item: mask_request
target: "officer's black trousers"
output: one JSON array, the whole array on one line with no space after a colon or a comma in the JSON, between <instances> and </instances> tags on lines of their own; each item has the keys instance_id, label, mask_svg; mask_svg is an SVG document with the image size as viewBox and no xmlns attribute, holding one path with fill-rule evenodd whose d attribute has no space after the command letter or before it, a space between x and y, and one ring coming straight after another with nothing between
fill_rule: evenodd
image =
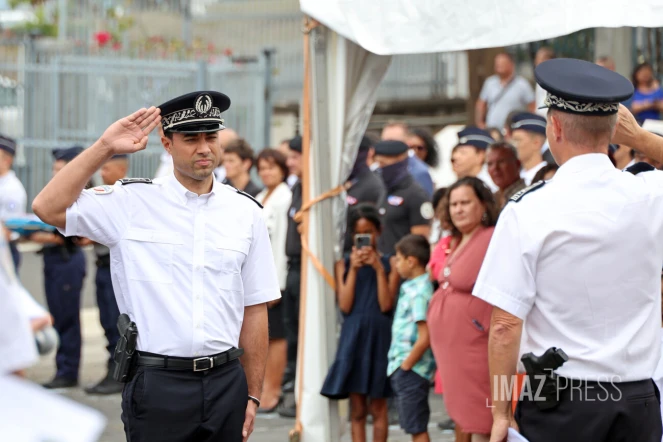
<instances>
[{"instance_id":1,"label":"officer's black trousers","mask_svg":"<svg viewBox=\"0 0 663 442\"><path fill-rule=\"evenodd\" d=\"M125 385L122 395L122 419L128 442L242 442L242 431L248 399L248 387L244 371L238 359L221 366L199 372L166 369L139 366L131 381Z\"/></svg>"},{"instance_id":2,"label":"officer's black trousers","mask_svg":"<svg viewBox=\"0 0 663 442\"><path fill-rule=\"evenodd\" d=\"M575 388L565 388L559 392L560 403L554 410L541 411L534 401L526 397L520 400L516 409L515 416L522 435L532 442L660 442L662 437L662 425L660 405L657 388L651 380L621 383L568 381L561 379L559 385L571 385Z\"/></svg>"},{"instance_id":3,"label":"officer's black trousers","mask_svg":"<svg viewBox=\"0 0 663 442\"><path fill-rule=\"evenodd\" d=\"M300 299L301 269L301 261L297 260L291 260L288 265L288 271L286 279L286 287L282 299L283 322L287 344L287 364L282 383L283 385L294 382L296 374L296 369L298 345L299 321Z\"/></svg>"}]
</instances>

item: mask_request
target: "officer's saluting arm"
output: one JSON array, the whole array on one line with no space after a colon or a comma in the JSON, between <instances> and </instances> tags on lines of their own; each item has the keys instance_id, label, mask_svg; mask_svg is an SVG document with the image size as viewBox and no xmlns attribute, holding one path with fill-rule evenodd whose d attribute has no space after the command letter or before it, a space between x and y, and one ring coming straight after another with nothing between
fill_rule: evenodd
<instances>
[{"instance_id":1,"label":"officer's saluting arm","mask_svg":"<svg viewBox=\"0 0 663 442\"><path fill-rule=\"evenodd\" d=\"M241 272L244 291L244 317L239 339L239 346L244 349L244 354L240 359L247 378L249 396L259 399L261 395L269 344L268 319L266 303L281 298L280 288L269 237L262 210L256 204L253 212L252 239L248 254ZM248 397L248 403L246 420L245 425L252 425L252 418L249 424L249 410L252 410L254 417L256 404Z\"/></svg>"},{"instance_id":2,"label":"officer's saluting arm","mask_svg":"<svg viewBox=\"0 0 663 442\"><path fill-rule=\"evenodd\" d=\"M640 127L631 112L624 105L620 104L618 112L618 120L615 133L612 139L613 144L623 144L636 148L646 156L660 162L663 162L663 137L659 136Z\"/></svg>"},{"instance_id":3,"label":"officer's saluting arm","mask_svg":"<svg viewBox=\"0 0 663 442\"><path fill-rule=\"evenodd\" d=\"M74 204L94 173L113 155L134 153L145 148L148 140L148 135L160 122L159 109L152 107L148 109L142 109L112 124L96 142L66 165L61 172L56 175L37 196L32 205L33 212L44 222L62 229L66 229L67 219L67 209Z\"/></svg>"}]
</instances>

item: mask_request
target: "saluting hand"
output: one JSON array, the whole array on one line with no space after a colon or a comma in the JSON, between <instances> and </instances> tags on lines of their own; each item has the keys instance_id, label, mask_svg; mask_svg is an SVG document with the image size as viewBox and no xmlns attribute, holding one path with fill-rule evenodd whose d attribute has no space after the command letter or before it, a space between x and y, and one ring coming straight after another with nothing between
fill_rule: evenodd
<instances>
[{"instance_id":1,"label":"saluting hand","mask_svg":"<svg viewBox=\"0 0 663 442\"><path fill-rule=\"evenodd\" d=\"M102 144L108 148L114 154L130 154L145 149L148 141L148 135L154 128L158 126L161 120L160 113L160 109L151 106L148 110L144 108L137 111L131 115L117 121L107 128L100 140Z\"/></svg>"},{"instance_id":2,"label":"saluting hand","mask_svg":"<svg viewBox=\"0 0 663 442\"><path fill-rule=\"evenodd\" d=\"M641 129L630 110L620 103L618 113L618 117L615 134L612 140L612 143L617 144L624 144L628 146L634 146L638 131Z\"/></svg>"}]
</instances>

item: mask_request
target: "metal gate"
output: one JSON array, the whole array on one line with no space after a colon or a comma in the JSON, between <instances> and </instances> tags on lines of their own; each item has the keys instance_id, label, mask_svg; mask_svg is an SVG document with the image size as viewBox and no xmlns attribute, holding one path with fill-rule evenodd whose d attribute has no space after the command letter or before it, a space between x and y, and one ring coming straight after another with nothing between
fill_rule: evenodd
<instances>
[{"instance_id":1,"label":"metal gate","mask_svg":"<svg viewBox=\"0 0 663 442\"><path fill-rule=\"evenodd\" d=\"M158 105L176 96L196 90L211 89L226 93L231 99L231 108L224 115L226 126L234 129L258 151L270 143L265 123L269 121L266 102L268 84L264 59L240 64L228 62L219 64L191 61L166 61L70 55L45 50L28 41L13 46L5 44L0 47L0 132L17 139L19 147L14 169L26 188L30 203L51 177L52 148L78 145L87 147L97 140L110 124L142 107ZM150 137L147 149L131 156L130 177L153 177L163 151L156 131Z\"/></svg>"}]
</instances>

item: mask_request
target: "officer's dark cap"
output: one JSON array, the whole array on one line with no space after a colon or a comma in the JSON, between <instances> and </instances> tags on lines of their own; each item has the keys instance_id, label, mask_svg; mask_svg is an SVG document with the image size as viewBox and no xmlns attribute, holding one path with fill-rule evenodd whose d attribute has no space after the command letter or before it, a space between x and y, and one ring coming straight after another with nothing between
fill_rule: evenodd
<instances>
[{"instance_id":1,"label":"officer's dark cap","mask_svg":"<svg viewBox=\"0 0 663 442\"><path fill-rule=\"evenodd\" d=\"M199 91L186 94L171 100L159 106L161 113L163 133L174 132L189 134L202 133L212 133L225 129L221 115L225 111L230 107L230 98L223 94L215 91Z\"/></svg>"},{"instance_id":2,"label":"officer's dark cap","mask_svg":"<svg viewBox=\"0 0 663 442\"><path fill-rule=\"evenodd\" d=\"M63 148L57 148L52 151L53 156L56 161L60 160L68 162L72 160L84 150L82 146L73 146L75 147Z\"/></svg>"},{"instance_id":3,"label":"officer's dark cap","mask_svg":"<svg viewBox=\"0 0 663 442\"><path fill-rule=\"evenodd\" d=\"M574 59L561 58L546 61L538 65L535 69L536 82L547 92L543 108L549 108L568 113L591 116L604 116L618 113L619 103L630 98L634 92L633 84L620 74L590 62Z\"/></svg>"},{"instance_id":4,"label":"officer's dark cap","mask_svg":"<svg viewBox=\"0 0 663 442\"><path fill-rule=\"evenodd\" d=\"M11 139L11 138L0 135L0 150L2 150L8 153L12 156L14 156L16 152L16 144L15 140Z\"/></svg>"},{"instance_id":5,"label":"officer's dark cap","mask_svg":"<svg viewBox=\"0 0 663 442\"><path fill-rule=\"evenodd\" d=\"M496 143L488 131L475 127L470 126L457 133L459 139L456 147L463 146L465 145L474 147L481 150L486 150L491 144Z\"/></svg>"},{"instance_id":6,"label":"officer's dark cap","mask_svg":"<svg viewBox=\"0 0 663 442\"><path fill-rule=\"evenodd\" d=\"M546 136L546 119L543 117L534 113L522 112L513 116L511 124L511 130L522 130Z\"/></svg>"},{"instance_id":7,"label":"officer's dark cap","mask_svg":"<svg viewBox=\"0 0 663 442\"><path fill-rule=\"evenodd\" d=\"M297 135L289 141L289 148L297 152L302 153L302 137L298 135Z\"/></svg>"},{"instance_id":8,"label":"officer's dark cap","mask_svg":"<svg viewBox=\"0 0 663 442\"><path fill-rule=\"evenodd\" d=\"M398 156L408 151L409 148L408 145L401 141L391 140L386 140L376 143L374 147L375 155L390 156Z\"/></svg>"}]
</instances>

